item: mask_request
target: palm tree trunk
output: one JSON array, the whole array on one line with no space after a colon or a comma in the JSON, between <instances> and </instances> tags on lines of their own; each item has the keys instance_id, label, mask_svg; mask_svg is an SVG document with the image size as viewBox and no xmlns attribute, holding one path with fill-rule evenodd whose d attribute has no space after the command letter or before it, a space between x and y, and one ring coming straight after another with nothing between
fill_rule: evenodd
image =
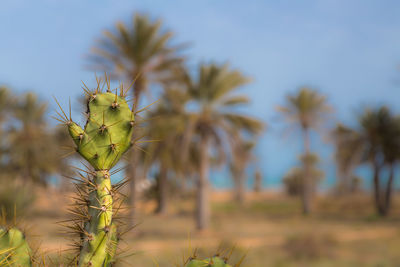
<instances>
[{"instance_id":1,"label":"palm tree trunk","mask_svg":"<svg viewBox=\"0 0 400 267\"><path fill-rule=\"evenodd\" d=\"M197 188L196 211L196 226L198 230L204 230L208 228L209 224L210 215L209 198L209 186L208 182L209 168L209 158L208 151L209 141L208 137L204 136L201 141L200 154L200 170L198 180Z\"/></svg>"},{"instance_id":2,"label":"palm tree trunk","mask_svg":"<svg viewBox=\"0 0 400 267\"><path fill-rule=\"evenodd\" d=\"M389 178L386 189L385 196L385 201L384 205L383 214L381 215L385 216L388 214L390 209L391 203L392 190L394 177L394 163L390 163L389 168Z\"/></svg>"},{"instance_id":3,"label":"palm tree trunk","mask_svg":"<svg viewBox=\"0 0 400 267\"><path fill-rule=\"evenodd\" d=\"M380 172L380 168L378 164L376 163L375 162L373 166L374 170L374 175L373 179L374 187L374 194L375 206L377 211L379 215L383 215L384 213L382 206L381 194L380 183L380 178L379 176Z\"/></svg>"},{"instance_id":4,"label":"palm tree trunk","mask_svg":"<svg viewBox=\"0 0 400 267\"><path fill-rule=\"evenodd\" d=\"M257 171L255 174L254 181L254 192L257 193L261 192L262 190L262 176L261 172Z\"/></svg>"},{"instance_id":5,"label":"palm tree trunk","mask_svg":"<svg viewBox=\"0 0 400 267\"><path fill-rule=\"evenodd\" d=\"M303 214L307 215L311 212L312 190L312 185L310 179L310 168L309 164L306 163L304 167L304 174L303 181L302 196ZM308 155L310 152L310 140L308 128L303 128L304 147L305 155Z\"/></svg>"},{"instance_id":6,"label":"palm tree trunk","mask_svg":"<svg viewBox=\"0 0 400 267\"><path fill-rule=\"evenodd\" d=\"M339 159L336 159L336 176L337 180L336 189L338 195L346 195L348 194L350 190L348 189L350 188L348 180L348 173L340 167Z\"/></svg>"},{"instance_id":7,"label":"palm tree trunk","mask_svg":"<svg viewBox=\"0 0 400 267\"><path fill-rule=\"evenodd\" d=\"M158 192L157 200L158 200L156 212L158 214L165 214L167 210L167 195L168 191L167 184L167 168L165 168L165 165L161 163L160 166L160 172L158 178L158 185L157 190L158 188Z\"/></svg>"},{"instance_id":8,"label":"palm tree trunk","mask_svg":"<svg viewBox=\"0 0 400 267\"><path fill-rule=\"evenodd\" d=\"M236 182L235 189L235 201L239 203L239 204L243 204L244 203L245 195L245 191L244 174L241 172L239 172L239 173L235 175L235 184Z\"/></svg>"}]
</instances>

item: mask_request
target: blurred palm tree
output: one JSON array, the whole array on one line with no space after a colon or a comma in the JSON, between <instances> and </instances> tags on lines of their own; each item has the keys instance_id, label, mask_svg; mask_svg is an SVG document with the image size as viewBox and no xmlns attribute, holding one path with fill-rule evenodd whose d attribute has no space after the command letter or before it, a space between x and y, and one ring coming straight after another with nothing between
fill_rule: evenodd
<instances>
[{"instance_id":1,"label":"blurred palm tree","mask_svg":"<svg viewBox=\"0 0 400 267\"><path fill-rule=\"evenodd\" d=\"M146 155L146 168L151 165L158 164L157 187L157 207L156 212L162 214L167 211L168 187L168 174L172 171L176 174L181 174L184 168L181 163L181 146L185 132L187 119L187 115L185 109L185 105L189 99L187 92L177 89L167 89L162 96L163 101L154 110L148 113L150 118L147 129L148 133L146 135L151 137L154 141L148 143L145 149L148 153Z\"/></svg>"},{"instance_id":2,"label":"blurred palm tree","mask_svg":"<svg viewBox=\"0 0 400 267\"><path fill-rule=\"evenodd\" d=\"M134 103L136 109L140 102L141 96L148 91L150 84L155 83L164 84L175 80L175 70L180 68L184 58L179 55L182 45L172 45L173 32L162 29L162 20L151 20L149 16L137 13L133 17L132 25L128 26L122 23L117 23L115 31L105 31L103 36L92 50L92 54L89 58L93 68L110 73L111 77L135 81L133 85Z\"/></svg>"},{"instance_id":3,"label":"blurred palm tree","mask_svg":"<svg viewBox=\"0 0 400 267\"><path fill-rule=\"evenodd\" d=\"M351 193L352 189L352 179L354 176L354 172L355 168L359 165L362 159L362 149L363 143L360 134L356 131L341 124L338 124L332 133L335 145L335 160L337 165L336 169L338 180L337 189L339 194L344 194Z\"/></svg>"},{"instance_id":4,"label":"blurred palm tree","mask_svg":"<svg viewBox=\"0 0 400 267\"><path fill-rule=\"evenodd\" d=\"M400 157L400 117L392 114L388 108L384 106L376 109L367 109L359 116L359 128L355 130L350 128L344 128L336 133L342 142L341 146L347 146L347 148L338 147L337 150L345 150L346 152L341 161L348 159L355 159L358 164L364 163L369 163L373 170L374 200L376 209L379 214L384 216L387 215L390 209L393 187L394 171ZM382 173L386 168L388 171L388 179L385 179L387 184L382 187L383 182Z\"/></svg>"},{"instance_id":5,"label":"blurred palm tree","mask_svg":"<svg viewBox=\"0 0 400 267\"><path fill-rule=\"evenodd\" d=\"M253 188L255 193L258 193L262 191L263 185L263 177L262 173L260 169L257 169L254 174L254 188Z\"/></svg>"},{"instance_id":6,"label":"blurred palm tree","mask_svg":"<svg viewBox=\"0 0 400 267\"><path fill-rule=\"evenodd\" d=\"M262 130L263 126L261 122L255 118L234 112L232 108L249 103L249 99L245 96L241 95L233 94L235 90L247 83L249 80L240 72L236 70L231 70L228 65L204 64L199 67L198 74L195 76L186 75L186 82L190 98L187 109L188 111L188 118L186 134L187 140L195 143L191 147L191 156L186 158L198 158L199 175L197 180L196 221L196 225L199 231L208 227L210 215L209 204L209 181L210 165L223 162L225 156L225 152L229 147L231 137L239 131L243 131L251 134L258 133Z\"/></svg>"},{"instance_id":7,"label":"blurred palm tree","mask_svg":"<svg viewBox=\"0 0 400 267\"><path fill-rule=\"evenodd\" d=\"M46 103L40 101L36 95L32 93L27 93L21 96L15 96L6 87L0 87L0 163L1 167L0 180L0 208L6 212L6 216L10 218L14 216L15 208L18 216L24 213L31 205L34 199L34 191L31 187L37 184L46 185L49 181L50 176L62 172L66 172L68 169L66 160L62 159L62 155L68 153L60 150L60 132L65 136L65 130L59 131L49 127L46 123L45 118L45 113L47 109Z\"/></svg>"},{"instance_id":8,"label":"blurred palm tree","mask_svg":"<svg viewBox=\"0 0 400 267\"><path fill-rule=\"evenodd\" d=\"M242 204L245 200L246 186L246 179L247 179L245 171L248 166L252 160L254 160L253 150L256 144L255 140L246 140L239 135L233 139L235 140L232 145L232 153L231 158L230 169L234 183L234 198L238 203Z\"/></svg>"},{"instance_id":9,"label":"blurred palm tree","mask_svg":"<svg viewBox=\"0 0 400 267\"><path fill-rule=\"evenodd\" d=\"M310 154L310 129L317 129L326 116L331 110L326 101L326 97L321 95L316 91L309 88L301 88L297 93L286 97L286 103L282 106L278 107L278 111L281 112L289 123L299 126L303 136L304 152L306 155ZM304 190L302 190L302 195L303 213L307 214L311 212L312 193L311 182L309 177L310 167L305 164L305 171Z\"/></svg>"},{"instance_id":10,"label":"blurred palm tree","mask_svg":"<svg viewBox=\"0 0 400 267\"><path fill-rule=\"evenodd\" d=\"M6 152L5 147L6 145L5 130L4 128L7 121L8 116L12 113L12 108L14 104L14 100L8 88L4 86L0 86L0 135L1 139L0 144L0 166L4 161L3 156L4 156ZM4 165L3 168L1 169L4 169Z\"/></svg>"},{"instance_id":11,"label":"blurred palm tree","mask_svg":"<svg viewBox=\"0 0 400 267\"><path fill-rule=\"evenodd\" d=\"M376 196L377 199L380 199L380 214L385 216L389 212L391 205L395 171L396 166L400 158L400 116L394 116L387 108L383 108L384 117L381 125L382 137L381 139L384 158L384 163L389 171L389 178L387 182L386 187L383 194ZM377 193L380 189L380 185L381 181L379 175L375 183Z\"/></svg>"},{"instance_id":12,"label":"blurred palm tree","mask_svg":"<svg viewBox=\"0 0 400 267\"><path fill-rule=\"evenodd\" d=\"M60 165L62 164L60 149L56 143L54 134L52 129L48 128L44 116L47 109L47 104L39 101L36 95L32 93L28 93L23 96L21 100L17 102L13 109L13 118L17 121L14 121L8 133L9 143L8 151L9 159L9 165L12 171L25 181L46 185L48 176L55 173L61 169Z\"/></svg>"},{"instance_id":13,"label":"blurred palm tree","mask_svg":"<svg viewBox=\"0 0 400 267\"><path fill-rule=\"evenodd\" d=\"M3 86L0 86L0 124L2 125L6 118L9 114L14 100L11 95L10 91L7 87Z\"/></svg>"},{"instance_id":14,"label":"blurred palm tree","mask_svg":"<svg viewBox=\"0 0 400 267\"><path fill-rule=\"evenodd\" d=\"M174 81L180 67L184 59L179 53L182 47L177 45L172 44L173 32L162 29L162 24L161 20L151 20L148 15L134 14L132 25L128 26L122 23L117 23L115 31L105 31L103 36L92 50L90 61L93 69L105 71L110 74L112 78L124 79L126 80L135 81L133 85L133 103L135 110L139 106L141 98L144 93L149 93L148 89L150 84L167 84ZM131 190L130 197L132 207L136 207L135 200L136 185L138 152L131 152L130 167L128 168L129 176L131 181L130 186ZM132 222L134 215L134 209L131 209L130 217Z\"/></svg>"}]
</instances>

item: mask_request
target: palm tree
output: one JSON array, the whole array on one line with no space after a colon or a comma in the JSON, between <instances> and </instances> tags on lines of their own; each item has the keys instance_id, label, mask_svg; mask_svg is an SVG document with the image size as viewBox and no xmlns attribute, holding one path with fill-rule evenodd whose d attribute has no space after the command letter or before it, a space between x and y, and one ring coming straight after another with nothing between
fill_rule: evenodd
<instances>
[{"instance_id":1,"label":"palm tree","mask_svg":"<svg viewBox=\"0 0 400 267\"><path fill-rule=\"evenodd\" d=\"M3 161L4 163L3 157L5 153L6 152L4 148L5 144L5 140L4 131L5 133L4 125L6 121L8 116L13 112L11 112L13 105L14 107L14 100L8 88L4 86L0 86L0 135L1 139L0 144L0 165Z\"/></svg>"},{"instance_id":2,"label":"palm tree","mask_svg":"<svg viewBox=\"0 0 400 267\"><path fill-rule=\"evenodd\" d=\"M235 90L247 83L248 79L240 72L236 70L231 70L228 65L204 64L199 67L198 74L194 77L187 74L186 79L188 91L191 98L190 105L188 109L188 120L187 124L189 128L187 131L188 140L195 143L190 147L195 148L192 152L196 151L193 156L198 158L199 175L197 181L196 216L196 223L197 229L202 230L207 228L209 224L210 213L209 204L209 183L208 179L212 162L221 162L224 158L225 152L228 147L230 142L226 142L234 134L239 130L251 133L259 133L262 129L262 123L256 119L245 115L234 112L232 109L237 106L249 103L249 99L242 95L233 94ZM210 162L213 157L216 161Z\"/></svg>"},{"instance_id":3,"label":"palm tree","mask_svg":"<svg viewBox=\"0 0 400 267\"><path fill-rule=\"evenodd\" d=\"M390 209L393 189L394 177L396 166L400 157L400 116L394 116L388 111L386 119L383 124L382 135L383 135L382 142L382 148L385 160L385 164L389 171L389 178L386 185L386 188L384 188L384 196L382 202L382 215L385 216L387 215Z\"/></svg>"},{"instance_id":4,"label":"palm tree","mask_svg":"<svg viewBox=\"0 0 400 267\"><path fill-rule=\"evenodd\" d=\"M373 181L374 201L376 209L379 214L384 216L388 214L390 207L393 188L394 172L397 163L400 157L400 117L392 114L388 108L384 106L376 109L367 109L358 117L359 127L355 129L343 126L338 126L335 132L336 136L337 153L341 158L339 162L339 168L346 170L350 164L358 165L364 163L369 163L373 170ZM385 186L382 189L382 173L386 167L388 171L388 178Z\"/></svg>"},{"instance_id":5,"label":"palm tree","mask_svg":"<svg viewBox=\"0 0 400 267\"><path fill-rule=\"evenodd\" d=\"M10 94L10 92L8 88L4 86L0 86L0 123L2 124L6 118L9 112L8 112L13 103L13 100Z\"/></svg>"},{"instance_id":6,"label":"palm tree","mask_svg":"<svg viewBox=\"0 0 400 267\"><path fill-rule=\"evenodd\" d=\"M364 145L363 147L364 161L369 162L373 168L374 196L376 207L379 214L385 216L388 212L390 207L392 187L394 176L394 168L400 156L400 118L393 116L387 107L381 107L374 110L368 109L360 116L359 121L361 128L361 136ZM383 193L381 187L381 173L386 166L389 170L389 178Z\"/></svg>"},{"instance_id":7,"label":"palm tree","mask_svg":"<svg viewBox=\"0 0 400 267\"><path fill-rule=\"evenodd\" d=\"M38 100L37 96L32 93L28 93L23 96L21 101L18 101L13 109L13 116L15 120L11 128L8 132L9 142L10 145L8 149L9 161L9 166L17 175L25 181L46 184L48 175L58 172L62 163L61 155L55 141L55 136L52 129L48 128L45 119L45 113L47 109L47 104Z\"/></svg>"},{"instance_id":8,"label":"palm tree","mask_svg":"<svg viewBox=\"0 0 400 267\"><path fill-rule=\"evenodd\" d=\"M285 105L277 108L282 113L289 123L291 123L299 127L302 133L304 148L304 154L308 155L311 153L310 148L310 129L317 129L320 124L328 113L330 112L330 108L326 102L326 97L321 95L316 91L309 88L301 88L296 94L287 96ZM311 183L309 176L310 171L309 166L305 165L305 173L304 189L302 193L303 214L309 214L311 210L312 192Z\"/></svg>"},{"instance_id":9,"label":"palm tree","mask_svg":"<svg viewBox=\"0 0 400 267\"><path fill-rule=\"evenodd\" d=\"M106 31L95 47L93 48L90 60L93 69L109 72L112 78L124 79L134 81L133 86L133 103L135 110L139 106L141 98L144 93L149 93L149 85L154 84L165 84L174 81L177 72L180 68L184 58L178 54L182 46L172 45L173 32L162 29L162 24L161 20L151 20L148 15L134 14L132 25L128 26L122 23L117 23L115 31ZM132 207L135 207L136 178L137 172L138 152L135 150L131 155L129 172L130 180L130 198ZM131 209L131 223L134 216L134 209Z\"/></svg>"},{"instance_id":10,"label":"palm tree","mask_svg":"<svg viewBox=\"0 0 400 267\"><path fill-rule=\"evenodd\" d=\"M354 177L354 173L355 168L359 165L362 159L362 150L363 142L359 133L352 129L341 124L338 124L332 132L332 136L334 140L335 148L335 159L337 167L336 170L338 178L338 182L337 187L338 193L342 194L346 194L352 192L352 183L351 179Z\"/></svg>"},{"instance_id":11,"label":"palm tree","mask_svg":"<svg viewBox=\"0 0 400 267\"><path fill-rule=\"evenodd\" d=\"M256 193L258 193L262 191L263 183L263 177L262 173L260 169L257 169L254 174L254 184L253 191Z\"/></svg>"},{"instance_id":12,"label":"palm tree","mask_svg":"<svg viewBox=\"0 0 400 267\"><path fill-rule=\"evenodd\" d=\"M249 164L254 158L252 151L256 144L254 140L246 140L238 135L234 140L232 147L232 157L230 167L231 172L235 187L234 188L234 198L238 203L242 204L245 199L246 185L246 176L245 172L246 168Z\"/></svg>"},{"instance_id":13,"label":"palm tree","mask_svg":"<svg viewBox=\"0 0 400 267\"><path fill-rule=\"evenodd\" d=\"M162 214L167 211L168 187L168 174L172 171L176 174L180 174L183 170L180 158L181 149L179 149L182 143L185 130L186 118L185 105L188 99L188 95L185 91L170 88L165 91L162 97L163 101L154 110L149 113L150 120L147 127L148 135L155 139L154 142L150 142L145 148L148 153L146 155L146 169L151 165L158 165L157 186L157 207L156 212Z\"/></svg>"}]
</instances>

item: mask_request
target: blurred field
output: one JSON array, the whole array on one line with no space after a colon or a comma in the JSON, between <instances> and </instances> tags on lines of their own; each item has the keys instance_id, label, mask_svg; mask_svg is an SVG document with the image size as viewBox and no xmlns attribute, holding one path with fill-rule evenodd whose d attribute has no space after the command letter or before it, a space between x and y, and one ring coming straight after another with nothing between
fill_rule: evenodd
<instances>
[{"instance_id":1,"label":"blurred field","mask_svg":"<svg viewBox=\"0 0 400 267\"><path fill-rule=\"evenodd\" d=\"M240 257L247 253L244 266L262 267L267 266L400 266L400 232L398 226L400 222L400 198L395 198L391 215L386 220L375 216L370 196L361 194L347 198L342 198L327 196L318 199L315 213L307 218L302 215L298 199L291 198L275 193L265 193L257 195L250 195L245 205L239 207L231 201L231 194L223 192L214 192L212 199L213 214L211 230L200 234L195 232L191 211L193 203L189 200L183 201L174 201L170 206L169 214L165 216L158 216L151 214L155 204L151 202L142 203L138 208L140 224L126 236L122 246L130 246L135 255L125 258L123 266L157 266L155 262L162 266L173 266L182 262L182 255L189 256L189 248L199 248L198 254L208 255L221 246L225 248L236 247L233 257ZM35 240L42 241L41 249L53 253L68 247L61 233L63 228L55 223L64 219L69 197L56 191L49 191L52 193L41 194L29 219L24 224L29 226L28 231Z\"/></svg>"}]
</instances>

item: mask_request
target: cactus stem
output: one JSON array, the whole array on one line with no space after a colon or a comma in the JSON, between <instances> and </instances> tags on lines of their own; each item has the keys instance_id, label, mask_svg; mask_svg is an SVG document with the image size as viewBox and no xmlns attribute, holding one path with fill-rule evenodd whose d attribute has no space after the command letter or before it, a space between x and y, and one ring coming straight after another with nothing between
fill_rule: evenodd
<instances>
[{"instance_id":1,"label":"cactus stem","mask_svg":"<svg viewBox=\"0 0 400 267\"><path fill-rule=\"evenodd\" d=\"M88 263L94 264L94 266L102 266L107 256L106 250L100 249L108 246L107 244L110 237L107 236L104 230L105 227L110 227L110 223L112 222L112 206L113 204L112 197L108 195L111 185L109 177L109 172L106 170L96 171L96 176L93 178L98 189L90 193L89 198L90 202L89 209L89 213L91 217L90 221L85 226L86 231L93 236L93 239L84 241L79 261L79 266L86 266L91 265Z\"/></svg>"}]
</instances>

